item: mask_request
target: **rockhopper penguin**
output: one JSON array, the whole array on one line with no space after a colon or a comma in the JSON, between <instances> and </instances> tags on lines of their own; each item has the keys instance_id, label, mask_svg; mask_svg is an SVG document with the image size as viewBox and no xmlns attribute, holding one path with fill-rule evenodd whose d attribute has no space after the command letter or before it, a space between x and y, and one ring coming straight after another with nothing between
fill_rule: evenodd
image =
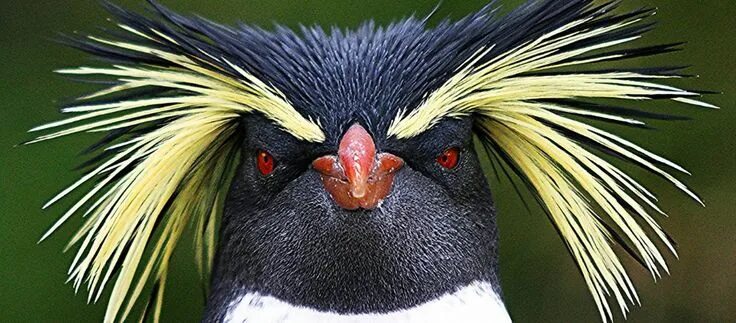
<instances>
[{"instance_id":1,"label":"rockhopper penguin","mask_svg":"<svg viewBox=\"0 0 736 323\"><path fill-rule=\"evenodd\" d=\"M408 18L381 28L370 22L351 30L306 27L296 31L281 26L269 31L251 26L226 27L198 17L185 17L151 1L151 14L141 15L106 3L116 25L102 35L64 38L69 44L102 59L93 66L59 70L62 74L105 81L106 87L62 109L71 117L32 129L46 132L29 144L85 131L108 133L87 151L99 153L83 166L87 174L51 200L47 207L75 190L88 189L43 238L72 216L86 215L86 222L70 243L79 249L69 272L75 289L86 283L91 299L99 298L106 286L112 285L105 322L142 317L135 309L145 308L144 317L159 318L171 255L184 232L195 232L196 263L208 290L203 322L292 323L325 322L509 322L499 278L499 235L496 211L485 173L511 174L528 187L546 211L580 269L604 321L614 317L608 301L613 298L624 314L639 298L612 245L619 244L655 275L667 270L661 249L676 250L656 219L661 212L652 193L610 160L625 160L661 176L698 201L698 197L670 173L685 170L670 161L590 123L589 119L642 127L646 119L672 119L676 117L615 105L644 100L670 100L674 103L715 108L697 98L703 93L662 84L662 80L682 77L678 68L604 68L599 64L674 51L678 44L652 45L636 42L650 27L651 10L617 12L618 1L539 0L500 16L491 5L460 20L429 25L425 19Z\"/></svg>"}]
</instances>

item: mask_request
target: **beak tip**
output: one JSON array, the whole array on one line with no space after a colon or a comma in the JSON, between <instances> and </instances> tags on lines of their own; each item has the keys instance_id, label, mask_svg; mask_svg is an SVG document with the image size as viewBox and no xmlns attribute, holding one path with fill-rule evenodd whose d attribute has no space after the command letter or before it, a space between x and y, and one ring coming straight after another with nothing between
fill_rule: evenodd
<instances>
[{"instance_id":1,"label":"beak tip","mask_svg":"<svg viewBox=\"0 0 736 323\"><path fill-rule=\"evenodd\" d=\"M366 188L364 187L360 187L360 188L353 186L350 190L350 196L355 199L363 199L367 195Z\"/></svg>"}]
</instances>

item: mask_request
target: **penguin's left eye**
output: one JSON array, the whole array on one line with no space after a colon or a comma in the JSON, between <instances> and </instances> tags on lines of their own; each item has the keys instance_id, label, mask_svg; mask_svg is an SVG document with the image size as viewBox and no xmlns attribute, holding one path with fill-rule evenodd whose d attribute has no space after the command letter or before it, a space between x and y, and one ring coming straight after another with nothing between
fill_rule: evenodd
<instances>
[{"instance_id":1,"label":"penguin's left eye","mask_svg":"<svg viewBox=\"0 0 736 323\"><path fill-rule=\"evenodd\" d=\"M457 148L449 148L443 152L440 156L438 156L436 160L439 165L446 169L452 169L456 168L459 162L460 150Z\"/></svg>"},{"instance_id":2,"label":"penguin's left eye","mask_svg":"<svg viewBox=\"0 0 736 323\"><path fill-rule=\"evenodd\" d=\"M275 161L272 155L264 150L260 150L257 152L256 161L257 167L261 174L265 176L270 174L274 171L275 167Z\"/></svg>"}]
</instances>

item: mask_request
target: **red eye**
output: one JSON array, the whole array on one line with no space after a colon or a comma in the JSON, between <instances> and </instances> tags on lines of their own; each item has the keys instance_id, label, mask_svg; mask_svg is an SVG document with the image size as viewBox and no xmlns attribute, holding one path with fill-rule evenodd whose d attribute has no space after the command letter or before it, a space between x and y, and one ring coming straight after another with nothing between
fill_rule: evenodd
<instances>
[{"instance_id":1,"label":"red eye","mask_svg":"<svg viewBox=\"0 0 736 323\"><path fill-rule=\"evenodd\" d=\"M441 155L437 157L437 162L443 167L447 169L454 169L458 164L460 151L456 148L451 148L444 151Z\"/></svg>"},{"instance_id":2,"label":"red eye","mask_svg":"<svg viewBox=\"0 0 736 323\"><path fill-rule=\"evenodd\" d=\"M271 174L274 170L275 166L275 162L273 157L268 152L261 150L257 151L257 167L262 175L267 175Z\"/></svg>"}]
</instances>

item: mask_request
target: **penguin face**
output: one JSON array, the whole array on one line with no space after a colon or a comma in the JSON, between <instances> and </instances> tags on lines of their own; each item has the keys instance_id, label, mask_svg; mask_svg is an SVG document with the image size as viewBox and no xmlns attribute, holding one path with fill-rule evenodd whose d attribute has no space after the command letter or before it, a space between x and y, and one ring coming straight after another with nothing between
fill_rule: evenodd
<instances>
[{"instance_id":1,"label":"penguin face","mask_svg":"<svg viewBox=\"0 0 736 323\"><path fill-rule=\"evenodd\" d=\"M324 157L341 155L341 145L304 145L261 117L253 116L245 124L241 163L226 204L219 250L213 278L212 304L229 304L233 298L249 293L269 295L287 303L323 311L342 313L368 313L397 311L420 305L478 281L488 282L498 292L495 212L480 164L472 146L472 123L468 120L449 120L411 141L372 140L380 142L372 159L378 161L383 153L401 159L402 166L394 172L389 192L373 206L353 208L337 200L324 180L325 174L314 166L314 161ZM259 167L259 156L267 151L275 163L274 171L264 174ZM365 121L343 121L347 129L338 142L350 140L351 130ZM448 151L458 154L450 156L448 161Z\"/></svg>"},{"instance_id":2,"label":"penguin face","mask_svg":"<svg viewBox=\"0 0 736 323\"><path fill-rule=\"evenodd\" d=\"M645 119L679 119L669 115L607 105L611 101L667 100L707 108L718 108L699 99L702 93L663 83L664 79L682 78L677 67L603 69L595 64L676 51L678 44L628 46L652 28L644 20L655 11L642 9L628 13L614 13L619 1L600 4L592 0L532 1L500 18L490 5L457 21L445 21L433 26L414 16L380 28L371 21L356 29L278 28L272 31L247 26L225 27L198 17L183 17L152 1L152 15L140 15L106 3L120 30L103 31L105 37L67 38L71 45L99 57L107 65L59 70L63 74L88 78L108 86L61 110L75 116L37 127L30 131L56 130L31 140L28 144L84 132L109 133L86 151L100 153L84 164L87 173L48 202L46 208L93 181L90 189L46 232L45 238L75 214L84 212L88 219L71 241L80 247L69 274L76 288L89 281L90 295L98 296L118 270L105 319L125 321L146 286L153 285L157 318L173 249L190 222L194 225L196 257L203 279L212 273L206 321L226 321L233 309L283 305L334 315L392 314L432 305L443 298L473 304L461 294L491 295L499 305L495 211L478 156L484 152L524 182L543 207L577 263L604 321L613 318L607 295L614 298L623 312L639 298L613 245L615 241L656 276L668 269L662 250L676 251L673 243L652 212L662 213L654 193L608 159L618 158L660 176L701 204L700 198L672 173L686 169L600 127L591 119L643 128ZM245 315L241 321L269 322Z\"/></svg>"}]
</instances>

